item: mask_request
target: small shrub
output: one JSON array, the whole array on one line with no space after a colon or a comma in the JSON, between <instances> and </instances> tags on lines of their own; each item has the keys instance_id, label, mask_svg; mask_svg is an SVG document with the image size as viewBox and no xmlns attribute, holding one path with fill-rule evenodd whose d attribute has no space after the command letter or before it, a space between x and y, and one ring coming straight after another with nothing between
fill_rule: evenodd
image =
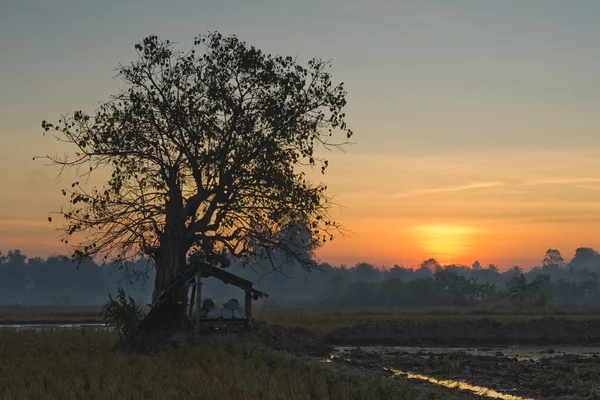
<instances>
[{"instance_id":1,"label":"small shrub","mask_svg":"<svg viewBox=\"0 0 600 400\"><path fill-rule=\"evenodd\" d=\"M109 293L109 301L102 306L101 313L108 326L113 327L123 340L131 338L136 331L139 325L144 318L146 314L145 310L137 304L131 296L126 296L123 288L119 288L115 300Z\"/></svg>"}]
</instances>

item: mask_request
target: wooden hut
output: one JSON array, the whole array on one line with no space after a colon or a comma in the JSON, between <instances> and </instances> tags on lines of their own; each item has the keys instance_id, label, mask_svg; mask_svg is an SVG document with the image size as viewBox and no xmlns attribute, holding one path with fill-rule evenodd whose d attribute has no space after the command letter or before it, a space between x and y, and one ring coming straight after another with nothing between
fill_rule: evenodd
<instances>
[{"instance_id":1,"label":"wooden hut","mask_svg":"<svg viewBox=\"0 0 600 400\"><path fill-rule=\"evenodd\" d=\"M252 301L261 298L268 297L268 294L253 288L252 282L227 271L204 262L196 261L189 265L187 269L174 280L171 285L158 296L157 302L159 303L167 296L172 293L175 288L184 286L191 287L191 293L188 304L185 305L184 312L191 318L194 313L194 308L196 311L195 325L197 332L201 325L238 324L244 324L246 328L251 329L253 321L252 314ZM214 320L203 319L199 311L201 307L201 282L202 278L212 278L218 279L227 284L233 285L241 289L244 293L244 318L240 319Z\"/></svg>"}]
</instances>

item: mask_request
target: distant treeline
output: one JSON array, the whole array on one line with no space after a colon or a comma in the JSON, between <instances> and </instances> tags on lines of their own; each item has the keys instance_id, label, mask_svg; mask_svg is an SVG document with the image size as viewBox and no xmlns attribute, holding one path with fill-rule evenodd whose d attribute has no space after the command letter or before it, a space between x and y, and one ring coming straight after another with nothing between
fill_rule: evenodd
<instances>
[{"instance_id":1,"label":"distant treeline","mask_svg":"<svg viewBox=\"0 0 600 400\"><path fill-rule=\"evenodd\" d=\"M330 265L325 263L310 272L290 265L274 272L270 263L257 264L250 268L244 268L233 262L230 271L255 282L255 287L271 295L261 306L270 308L295 306L304 307L422 306L496 304L557 304L561 305L600 304L599 278L600 274L600 255L593 248L577 248L573 258L568 262L563 259L558 250L552 249L547 251L540 266L525 272L517 266L501 273L496 265L481 266L476 260L472 265L441 265L434 259L425 260L417 269L399 266L387 269L367 263L359 263L352 267ZM74 263L64 257L28 258L18 250L12 250L5 254L0 251L0 304L47 305L96 305L105 302L109 293L115 293L120 285L139 302L150 302L153 288L154 270L146 259L126 265L115 263L98 263L88 259L77 269ZM242 297L239 289L210 278L203 281L203 297L209 296L219 302Z\"/></svg>"},{"instance_id":2,"label":"distant treeline","mask_svg":"<svg viewBox=\"0 0 600 400\"><path fill-rule=\"evenodd\" d=\"M119 264L115 263L97 263L91 260L86 260L77 268L76 264L62 256L52 256L45 259L39 258L29 258L18 250L12 250L5 254L0 250L0 305L54 305L58 306L97 305L104 303L108 298L108 294L116 294L117 288L121 286L126 288L128 294L140 301L145 301L151 298L153 287L153 280L145 281L136 277L127 278ZM138 271L142 271L147 264L145 260L139 260L138 265L132 266Z\"/></svg>"}]
</instances>

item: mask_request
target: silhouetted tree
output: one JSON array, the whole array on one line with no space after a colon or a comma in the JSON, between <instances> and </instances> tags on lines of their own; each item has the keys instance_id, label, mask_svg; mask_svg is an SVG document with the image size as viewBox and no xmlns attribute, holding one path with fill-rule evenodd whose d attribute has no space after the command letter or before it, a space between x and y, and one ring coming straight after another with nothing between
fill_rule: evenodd
<instances>
[{"instance_id":1,"label":"silhouetted tree","mask_svg":"<svg viewBox=\"0 0 600 400\"><path fill-rule=\"evenodd\" d=\"M600 265L600 255L594 250L590 248L582 247L576 249L575 254L572 260L570 261L569 266L571 270L579 270L583 269L596 270Z\"/></svg>"},{"instance_id":2,"label":"silhouetted tree","mask_svg":"<svg viewBox=\"0 0 600 400\"><path fill-rule=\"evenodd\" d=\"M440 263L436 260L433 257L422 262L420 266L421 268L426 269L433 273L434 272L441 267Z\"/></svg>"},{"instance_id":3,"label":"silhouetted tree","mask_svg":"<svg viewBox=\"0 0 600 400\"><path fill-rule=\"evenodd\" d=\"M507 283L507 291L506 295L511 302L519 306L536 304L541 305L545 303L546 298L541 289L541 282L536 280L532 282L528 283L524 274L521 274L519 278L512 278L515 280Z\"/></svg>"},{"instance_id":4,"label":"silhouetted tree","mask_svg":"<svg viewBox=\"0 0 600 400\"><path fill-rule=\"evenodd\" d=\"M379 275L379 271L371 264L365 262L361 262L356 265L354 269L354 274L358 280L369 281L375 279Z\"/></svg>"},{"instance_id":5,"label":"silhouetted tree","mask_svg":"<svg viewBox=\"0 0 600 400\"><path fill-rule=\"evenodd\" d=\"M563 267L565 263L564 259L561 255L559 250L555 249L548 249L546 253L542 262L542 266L551 268L554 267Z\"/></svg>"},{"instance_id":6,"label":"silhouetted tree","mask_svg":"<svg viewBox=\"0 0 600 400\"><path fill-rule=\"evenodd\" d=\"M386 276L387 274L388 279L399 279L405 281L405 280L409 280L414 274L414 270L410 268L406 268L398 265L394 265L394 266L386 271Z\"/></svg>"},{"instance_id":7,"label":"silhouetted tree","mask_svg":"<svg viewBox=\"0 0 600 400\"><path fill-rule=\"evenodd\" d=\"M497 273L499 272L499 268L494 264L489 264L486 269L488 271L491 273Z\"/></svg>"},{"instance_id":8,"label":"silhouetted tree","mask_svg":"<svg viewBox=\"0 0 600 400\"><path fill-rule=\"evenodd\" d=\"M523 273L523 269L520 267L515 265L504 273L507 277L518 277Z\"/></svg>"},{"instance_id":9,"label":"silhouetted tree","mask_svg":"<svg viewBox=\"0 0 600 400\"><path fill-rule=\"evenodd\" d=\"M28 275L26 267L26 263L27 257L18 250L9 250L6 256L0 264L0 297L11 298L16 298L24 294Z\"/></svg>"},{"instance_id":10,"label":"silhouetted tree","mask_svg":"<svg viewBox=\"0 0 600 400\"><path fill-rule=\"evenodd\" d=\"M325 194L326 186L309 183L301 166L319 166L323 173L328 165L328 160L317 158L317 147L334 148L344 145L353 133L347 128L342 110L346 103L343 85L332 85L328 62L314 59L308 62L308 68L302 67L293 58L267 55L232 36L213 33L195 39L195 48L186 53L174 50L172 44L151 35L135 46L140 58L131 64L117 67L125 86L92 116L78 110L71 116L64 116L55 124L43 121L44 132L55 132L58 140L73 144L77 149L74 158L47 157L60 168L86 166L86 173L108 169L113 173L105 186L87 191L77 180L62 194L70 196L70 209L59 212L66 220L63 240L86 233L88 238L73 246L74 258L101 255L126 260L145 255L151 257L156 268L155 293L159 294L183 268L189 251L199 251L209 262L227 264L230 255L248 263L257 257L269 257L278 249L304 265L315 265L303 255L298 255L278 233L291 224L300 223L310 227L312 249L332 238L332 232L340 227L328 214L330 200ZM182 287L170 301L185 301L185 292ZM344 132L343 140L334 142L331 137L336 130ZM196 52L201 45L206 51Z\"/></svg>"}]
</instances>

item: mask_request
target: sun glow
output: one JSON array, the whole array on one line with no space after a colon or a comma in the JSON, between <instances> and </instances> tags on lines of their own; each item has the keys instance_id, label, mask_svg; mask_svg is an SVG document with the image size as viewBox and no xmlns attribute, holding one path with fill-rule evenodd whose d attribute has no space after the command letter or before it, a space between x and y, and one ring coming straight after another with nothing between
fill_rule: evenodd
<instances>
[{"instance_id":1,"label":"sun glow","mask_svg":"<svg viewBox=\"0 0 600 400\"><path fill-rule=\"evenodd\" d=\"M455 262L457 258L466 256L470 251L473 244L474 235L481 230L472 227L457 225L437 225L423 225L415 226L412 231L415 241L423 252L429 256L433 257L443 264Z\"/></svg>"}]
</instances>

